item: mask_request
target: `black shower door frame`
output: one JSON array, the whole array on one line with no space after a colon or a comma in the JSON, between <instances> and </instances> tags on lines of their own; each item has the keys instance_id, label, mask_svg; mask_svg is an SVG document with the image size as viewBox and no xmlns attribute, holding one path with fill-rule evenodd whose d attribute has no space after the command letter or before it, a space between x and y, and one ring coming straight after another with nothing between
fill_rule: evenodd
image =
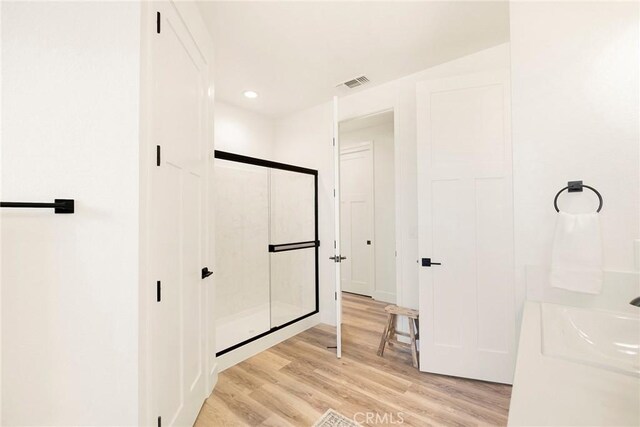
<instances>
[{"instance_id":1,"label":"black shower door frame","mask_svg":"<svg viewBox=\"0 0 640 427\"><path fill-rule=\"evenodd\" d=\"M216 355L218 357L275 332L298 322L315 314L319 313L319 248L320 244L319 237L318 214L318 170L277 162L246 156L224 151L214 150L214 158L217 159L252 165L262 167L282 170L310 175L314 176L314 227L315 241L295 242L283 244L269 245L267 249L269 253L274 253L292 250L305 249L315 247L315 310L278 326L271 327L268 331L264 332L232 346L217 352Z\"/></svg>"}]
</instances>

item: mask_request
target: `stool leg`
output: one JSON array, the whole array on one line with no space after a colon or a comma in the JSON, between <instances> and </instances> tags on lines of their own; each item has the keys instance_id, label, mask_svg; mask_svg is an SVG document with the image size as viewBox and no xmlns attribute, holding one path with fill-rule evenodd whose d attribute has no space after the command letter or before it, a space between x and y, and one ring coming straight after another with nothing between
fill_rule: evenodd
<instances>
[{"instance_id":1,"label":"stool leg","mask_svg":"<svg viewBox=\"0 0 640 427\"><path fill-rule=\"evenodd\" d=\"M411 318L410 320L409 318L409 330L411 342L411 349L412 353L413 365L416 368L418 368L417 346L415 334L415 328L414 323Z\"/></svg>"},{"instance_id":2,"label":"stool leg","mask_svg":"<svg viewBox=\"0 0 640 427\"><path fill-rule=\"evenodd\" d=\"M396 339L396 335L397 315L395 314L390 314L391 317L390 326L388 337L388 344L391 348L393 345L393 340Z\"/></svg>"},{"instance_id":3,"label":"stool leg","mask_svg":"<svg viewBox=\"0 0 640 427\"><path fill-rule=\"evenodd\" d=\"M417 318L415 319L414 319L416 330L416 340L420 340L419 321L419 319ZM419 348L415 348L418 356L418 363L419 361L419 356L420 352ZM417 347L417 343L416 342L416 347ZM418 364L419 366L419 363Z\"/></svg>"},{"instance_id":4,"label":"stool leg","mask_svg":"<svg viewBox=\"0 0 640 427\"><path fill-rule=\"evenodd\" d=\"M393 315L389 314L387 322L387 324L384 329L379 347L377 354L379 356L383 356L384 351L386 343L388 339L388 334L390 333L390 329L392 320L392 316Z\"/></svg>"}]
</instances>

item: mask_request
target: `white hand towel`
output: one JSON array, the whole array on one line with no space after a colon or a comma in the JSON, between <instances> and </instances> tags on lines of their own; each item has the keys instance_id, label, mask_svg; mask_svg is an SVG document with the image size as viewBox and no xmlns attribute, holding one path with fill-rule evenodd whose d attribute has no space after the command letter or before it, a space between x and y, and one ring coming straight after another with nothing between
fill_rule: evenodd
<instances>
[{"instance_id":1,"label":"white hand towel","mask_svg":"<svg viewBox=\"0 0 640 427\"><path fill-rule=\"evenodd\" d=\"M570 214L559 211L557 219L552 253L551 272L550 278L551 286L578 292L593 294L599 294L601 290L603 277L602 243L599 219L599 214L595 213L585 214Z\"/></svg>"}]
</instances>

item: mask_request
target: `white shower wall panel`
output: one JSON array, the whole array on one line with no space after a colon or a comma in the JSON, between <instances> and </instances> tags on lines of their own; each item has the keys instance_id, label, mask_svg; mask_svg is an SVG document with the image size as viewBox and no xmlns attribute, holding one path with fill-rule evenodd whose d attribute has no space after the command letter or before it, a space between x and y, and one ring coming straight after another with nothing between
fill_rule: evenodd
<instances>
[{"instance_id":1,"label":"white shower wall panel","mask_svg":"<svg viewBox=\"0 0 640 427\"><path fill-rule=\"evenodd\" d=\"M290 171L272 169L270 187L270 211L271 243L278 244L311 241L315 240L315 183L314 176Z\"/></svg>"},{"instance_id":2,"label":"white shower wall panel","mask_svg":"<svg viewBox=\"0 0 640 427\"><path fill-rule=\"evenodd\" d=\"M271 318L272 326L279 326L314 311L315 307L315 247L305 249L275 253L271 254L271 297L272 307Z\"/></svg>"},{"instance_id":3,"label":"white shower wall panel","mask_svg":"<svg viewBox=\"0 0 640 427\"><path fill-rule=\"evenodd\" d=\"M222 207L216 211L215 229L217 242L216 261L217 280L216 285L216 317L218 321L269 304L269 255L267 251L269 240L269 223L267 214L269 206L268 191L268 170L265 168L220 160L216 160L216 206Z\"/></svg>"}]
</instances>

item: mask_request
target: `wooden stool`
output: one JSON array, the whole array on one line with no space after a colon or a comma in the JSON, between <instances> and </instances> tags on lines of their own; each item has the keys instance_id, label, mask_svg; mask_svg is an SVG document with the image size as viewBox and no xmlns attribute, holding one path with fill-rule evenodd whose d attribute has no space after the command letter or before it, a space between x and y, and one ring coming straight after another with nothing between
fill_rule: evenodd
<instances>
[{"instance_id":1,"label":"wooden stool","mask_svg":"<svg viewBox=\"0 0 640 427\"><path fill-rule=\"evenodd\" d=\"M384 310L388 313L388 321L383 332L377 355L382 357L385 349L386 344L393 345L392 341L398 335L410 337L411 341L410 345L412 354L413 364L415 368L419 368L417 342L419 338L419 311L394 305L387 305ZM397 331L396 326L397 316L403 316L407 317L409 325L409 334Z\"/></svg>"}]
</instances>

